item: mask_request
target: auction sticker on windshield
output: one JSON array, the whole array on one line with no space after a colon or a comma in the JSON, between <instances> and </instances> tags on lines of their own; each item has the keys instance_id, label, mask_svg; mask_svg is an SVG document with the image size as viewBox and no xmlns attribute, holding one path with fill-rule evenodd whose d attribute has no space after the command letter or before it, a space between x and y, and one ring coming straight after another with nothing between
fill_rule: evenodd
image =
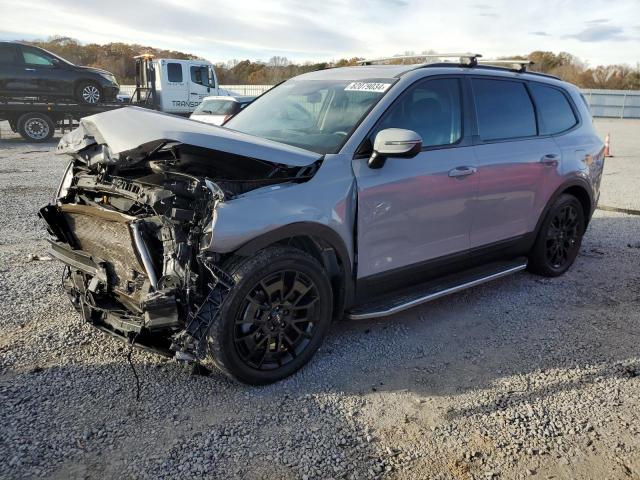
<instances>
[{"instance_id":1,"label":"auction sticker on windshield","mask_svg":"<svg viewBox=\"0 0 640 480\"><path fill-rule=\"evenodd\" d=\"M381 93L386 91L391 85L390 83L370 82L352 82L344 88L345 91L358 91L377 92Z\"/></svg>"}]
</instances>

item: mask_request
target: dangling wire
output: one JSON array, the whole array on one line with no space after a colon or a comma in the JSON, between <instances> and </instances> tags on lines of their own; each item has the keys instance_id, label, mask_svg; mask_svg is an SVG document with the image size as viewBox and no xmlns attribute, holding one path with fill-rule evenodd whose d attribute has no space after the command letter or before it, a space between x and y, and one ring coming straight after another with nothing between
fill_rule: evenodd
<instances>
[{"instance_id":1,"label":"dangling wire","mask_svg":"<svg viewBox=\"0 0 640 480\"><path fill-rule=\"evenodd\" d=\"M129 350L126 357L135 378L136 384L136 401L140 401L140 391L141 393L140 384L140 380L134 365L132 361L132 355L135 343L139 334L140 334L141 330L139 330L134 336L131 341Z\"/></svg>"}]
</instances>

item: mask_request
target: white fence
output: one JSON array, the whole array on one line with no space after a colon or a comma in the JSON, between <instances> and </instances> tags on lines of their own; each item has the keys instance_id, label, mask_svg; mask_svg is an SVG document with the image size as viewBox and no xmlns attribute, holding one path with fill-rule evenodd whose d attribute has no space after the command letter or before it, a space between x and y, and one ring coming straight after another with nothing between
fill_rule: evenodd
<instances>
[{"instance_id":1,"label":"white fence","mask_svg":"<svg viewBox=\"0 0 640 480\"><path fill-rule=\"evenodd\" d=\"M581 89L590 107L592 115L596 117L623 118L640 118L640 91L626 90L613 90ZM221 85L220 87L229 91L234 95L245 96L258 96L274 86L272 85ZM134 85L122 85L120 88L121 93L126 93L132 95L135 89Z\"/></svg>"},{"instance_id":2,"label":"white fence","mask_svg":"<svg viewBox=\"0 0 640 480\"><path fill-rule=\"evenodd\" d=\"M273 87L273 85L220 85L221 88L228 90L238 95L243 96L256 96L260 95L266 91Z\"/></svg>"},{"instance_id":3,"label":"white fence","mask_svg":"<svg viewBox=\"0 0 640 480\"><path fill-rule=\"evenodd\" d=\"M588 89L581 89L590 107L593 117L625 118L640 118L640 91L626 90L610 90Z\"/></svg>"},{"instance_id":4,"label":"white fence","mask_svg":"<svg viewBox=\"0 0 640 480\"><path fill-rule=\"evenodd\" d=\"M273 85L220 85L221 88L227 90L233 94L239 96L257 96L263 93L267 90L273 87ZM120 93L124 94L133 95L135 89L135 85L120 85Z\"/></svg>"}]
</instances>

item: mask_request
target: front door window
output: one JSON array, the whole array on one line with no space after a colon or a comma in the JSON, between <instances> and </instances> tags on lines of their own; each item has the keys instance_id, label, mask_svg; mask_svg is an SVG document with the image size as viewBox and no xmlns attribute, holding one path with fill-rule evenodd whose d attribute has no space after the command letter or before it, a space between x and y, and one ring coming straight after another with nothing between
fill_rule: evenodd
<instances>
[{"instance_id":1,"label":"front door window","mask_svg":"<svg viewBox=\"0 0 640 480\"><path fill-rule=\"evenodd\" d=\"M457 79L446 78L427 81L410 88L391 108L380 123L376 131L388 128L400 128L416 131L422 138L424 147L440 146L453 144L460 140L462 133L462 126L460 92L460 85Z\"/></svg>"},{"instance_id":2,"label":"front door window","mask_svg":"<svg viewBox=\"0 0 640 480\"><path fill-rule=\"evenodd\" d=\"M22 47L22 53L23 59L25 64L29 65L38 66L53 67L54 64L53 57L47 54L36 49L26 47Z\"/></svg>"}]
</instances>

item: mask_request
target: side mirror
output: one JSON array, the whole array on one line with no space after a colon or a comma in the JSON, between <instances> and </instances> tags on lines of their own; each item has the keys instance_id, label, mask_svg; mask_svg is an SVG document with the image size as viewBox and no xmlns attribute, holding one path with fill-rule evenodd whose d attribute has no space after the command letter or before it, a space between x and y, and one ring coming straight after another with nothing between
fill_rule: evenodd
<instances>
[{"instance_id":1,"label":"side mirror","mask_svg":"<svg viewBox=\"0 0 640 480\"><path fill-rule=\"evenodd\" d=\"M60 60L56 58L52 58L51 61L53 67L56 68L60 68L61 66L61 62Z\"/></svg>"},{"instance_id":2,"label":"side mirror","mask_svg":"<svg viewBox=\"0 0 640 480\"><path fill-rule=\"evenodd\" d=\"M387 157L412 158L420 152L422 147L422 139L420 135L414 131L404 129L391 128L378 131L374 141L373 152L368 161L369 168L382 168Z\"/></svg>"}]
</instances>

